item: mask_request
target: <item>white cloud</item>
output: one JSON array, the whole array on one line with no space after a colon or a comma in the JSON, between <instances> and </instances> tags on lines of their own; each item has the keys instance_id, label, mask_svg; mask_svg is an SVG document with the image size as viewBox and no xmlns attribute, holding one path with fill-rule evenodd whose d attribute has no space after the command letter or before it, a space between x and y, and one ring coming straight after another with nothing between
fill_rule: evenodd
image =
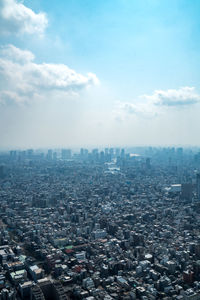
<instances>
[{"instance_id":1,"label":"white cloud","mask_svg":"<svg viewBox=\"0 0 200 300\"><path fill-rule=\"evenodd\" d=\"M151 96L147 95L142 96L145 98L149 101L156 105L165 106L177 106L175 107L192 105L199 102L200 102L200 96L199 94L195 92L195 88L193 87L182 87L178 89L170 89L165 91L161 90L156 90Z\"/></svg>"},{"instance_id":2,"label":"white cloud","mask_svg":"<svg viewBox=\"0 0 200 300\"><path fill-rule=\"evenodd\" d=\"M0 0L0 34L18 34L25 33L32 34L36 33L40 35L43 34L44 31L48 23L47 17L46 17L45 13L42 12L36 13L34 11L27 7L22 3L16 0Z\"/></svg>"},{"instance_id":3,"label":"white cloud","mask_svg":"<svg viewBox=\"0 0 200 300\"><path fill-rule=\"evenodd\" d=\"M14 101L19 103L22 102L26 102L36 97L48 97L48 93L56 93L57 97L61 93L76 93L89 86L97 84L98 80L95 74L89 73L85 76L76 72L63 64L54 64L48 63L38 64L34 62L34 55L29 51L19 49L12 45L8 45L0 48L0 101L5 103Z\"/></svg>"},{"instance_id":4,"label":"white cloud","mask_svg":"<svg viewBox=\"0 0 200 300\"><path fill-rule=\"evenodd\" d=\"M165 91L163 90L157 90L151 95L143 95L139 97L139 101L133 103L131 102L118 102L114 111L114 115L117 120L125 120L129 115L133 115L145 118L149 118L154 117L165 112L167 108L170 109L178 109L188 107L198 103L200 103L200 95L196 92L194 87L183 87L178 89L170 89Z\"/></svg>"},{"instance_id":5,"label":"white cloud","mask_svg":"<svg viewBox=\"0 0 200 300\"><path fill-rule=\"evenodd\" d=\"M22 50L10 44L11 45L1 46L0 49L0 57L3 58L10 60L14 62L23 63L21 64L33 61L35 57L31 51L26 50Z\"/></svg>"},{"instance_id":6,"label":"white cloud","mask_svg":"<svg viewBox=\"0 0 200 300\"><path fill-rule=\"evenodd\" d=\"M116 120L121 121L126 120L128 116L133 115L134 115L145 118L150 118L155 117L158 113L158 109L157 109L150 103L149 102L145 103L140 103L122 102L118 102L114 111L114 115Z\"/></svg>"}]
</instances>

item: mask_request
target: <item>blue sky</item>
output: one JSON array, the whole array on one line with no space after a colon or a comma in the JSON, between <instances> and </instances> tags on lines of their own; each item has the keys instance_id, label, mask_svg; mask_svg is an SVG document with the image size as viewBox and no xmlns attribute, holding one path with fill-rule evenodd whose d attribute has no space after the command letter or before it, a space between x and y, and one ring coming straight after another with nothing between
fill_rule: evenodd
<instances>
[{"instance_id":1,"label":"blue sky","mask_svg":"<svg viewBox=\"0 0 200 300\"><path fill-rule=\"evenodd\" d=\"M49 1L39 0L27 0L22 3L16 0L0 0L0 39L2 63L5 67L0 70L0 122L3 139L1 147L26 147L93 146L168 145L200 145L196 137L200 128L198 116L200 97L199 81L200 59L200 22L199 18L200 2L193 0L104 0L100 1L88 0ZM17 75L18 83L14 82L13 73Z\"/></svg>"},{"instance_id":2,"label":"blue sky","mask_svg":"<svg viewBox=\"0 0 200 300\"><path fill-rule=\"evenodd\" d=\"M65 63L83 72L87 72L88 68L93 70L100 78L113 86L123 97L125 92L129 98L136 93L146 93L158 88L175 88L179 86L191 84L197 85L199 81L199 67L200 21L199 17L200 7L199 1L178 1L174 0L160 1L130 1L125 0L99 1L79 1L59 1L59 5L51 1L41 1L36 10L39 8L48 13L49 19L48 38L57 40L55 47L50 49L48 41L46 45L47 55L45 50L41 56L42 48L38 48L38 59L46 60ZM54 55L56 50L59 55ZM30 6L32 1L27 2Z\"/></svg>"},{"instance_id":3,"label":"blue sky","mask_svg":"<svg viewBox=\"0 0 200 300\"><path fill-rule=\"evenodd\" d=\"M54 46L49 49L49 40L41 44L35 43L29 46L36 51L38 61L48 60L67 64L83 72L92 69L100 78L111 83L116 90L118 83L123 84L127 91L120 87L119 92L128 92L128 96L133 96L133 87L141 93L155 89L158 85L162 88L174 87L186 84L197 84L198 80L199 60L199 14L200 5L199 1L114 1L59 1L59 5L51 1L44 1L33 3L27 0L27 3L37 11L39 9L46 12L49 18L49 26L47 30L47 39L56 40Z\"/></svg>"}]
</instances>

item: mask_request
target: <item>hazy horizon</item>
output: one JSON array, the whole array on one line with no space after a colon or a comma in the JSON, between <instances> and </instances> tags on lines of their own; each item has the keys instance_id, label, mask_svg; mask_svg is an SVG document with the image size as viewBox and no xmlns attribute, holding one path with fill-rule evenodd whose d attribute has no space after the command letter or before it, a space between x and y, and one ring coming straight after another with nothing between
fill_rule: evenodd
<instances>
[{"instance_id":1,"label":"hazy horizon","mask_svg":"<svg viewBox=\"0 0 200 300\"><path fill-rule=\"evenodd\" d=\"M93 145L86 145L84 146L79 146L75 147L71 146L61 146L37 147L33 148L29 147L20 147L22 148L14 147L16 148L10 147L4 148L0 148L0 152L19 151L19 152L24 151L33 150L35 153L46 152L49 150L55 151L56 152L60 152L64 149L68 149L72 151L72 153L79 153L81 149L85 149L89 151L90 152L95 149L98 149L99 153L101 151L105 151L105 149L124 149L126 153L133 153L133 151L142 150L148 150L152 148L152 150L173 149L177 150L177 149L181 148L185 151L191 150L195 152L200 150L200 146L190 145L134 145L130 146L126 145L125 146L107 145L99 145L101 146Z\"/></svg>"}]
</instances>

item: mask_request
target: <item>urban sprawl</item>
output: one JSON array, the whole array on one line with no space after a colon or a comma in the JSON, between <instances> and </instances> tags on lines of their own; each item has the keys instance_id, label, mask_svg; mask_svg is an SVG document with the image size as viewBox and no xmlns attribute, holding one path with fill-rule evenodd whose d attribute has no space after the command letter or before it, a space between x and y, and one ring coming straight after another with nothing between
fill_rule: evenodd
<instances>
[{"instance_id":1,"label":"urban sprawl","mask_svg":"<svg viewBox=\"0 0 200 300\"><path fill-rule=\"evenodd\" d=\"M137 147L128 149L113 148L73 151L69 149L51 150L0 151L0 300L34 300L85 299L89 300L98 299L110 300L115 299L162 299L193 300L200 299L200 153L198 148L155 147Z\"/></svg>"}]
</instances>

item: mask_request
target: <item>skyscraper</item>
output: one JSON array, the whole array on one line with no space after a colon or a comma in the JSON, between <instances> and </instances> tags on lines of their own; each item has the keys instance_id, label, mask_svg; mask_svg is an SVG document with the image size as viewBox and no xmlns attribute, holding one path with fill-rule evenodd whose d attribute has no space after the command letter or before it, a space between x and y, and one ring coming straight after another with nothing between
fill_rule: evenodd
<instances>
[{"instance_id":1,"label":"skyscraper","mask_svg":"<svg viewBox=\"0 0 200 300\"><path fill-rule=\"evenodd\" d=\"M192 183L182 183L181 188L181 198L189 201L192 201Z\"/></svg>"},{"instance_id":2,"label":"skyscraper","mask_svg":"<svg viewBox=\"0 0 200 300\"><path fill-rule=\"evenodd\" d=\"M200 201L200 173L198 173L196 179L197 193L197 197Z\"/></svg>"},{"instance_id":3,"label":"skyscraper","mask_svg":"<svg viewBox=\"0 0 200 300\"><path fill-rule=\"evenodd\" d=\"M0 178L3 178L5 174L5 169L4 165L0 165Z\"/></svg>"},{"instance_id":4,"label":"skyscraper","mask_svg":"<svg viewBox=\"0 0 200 300\"><path fill-rule=\"evenodd\" d=\"M71 157L71 150L69 149L62 149L61 152L61 158L64 159L70 159Z\"/></svg>"}]
</instances>

